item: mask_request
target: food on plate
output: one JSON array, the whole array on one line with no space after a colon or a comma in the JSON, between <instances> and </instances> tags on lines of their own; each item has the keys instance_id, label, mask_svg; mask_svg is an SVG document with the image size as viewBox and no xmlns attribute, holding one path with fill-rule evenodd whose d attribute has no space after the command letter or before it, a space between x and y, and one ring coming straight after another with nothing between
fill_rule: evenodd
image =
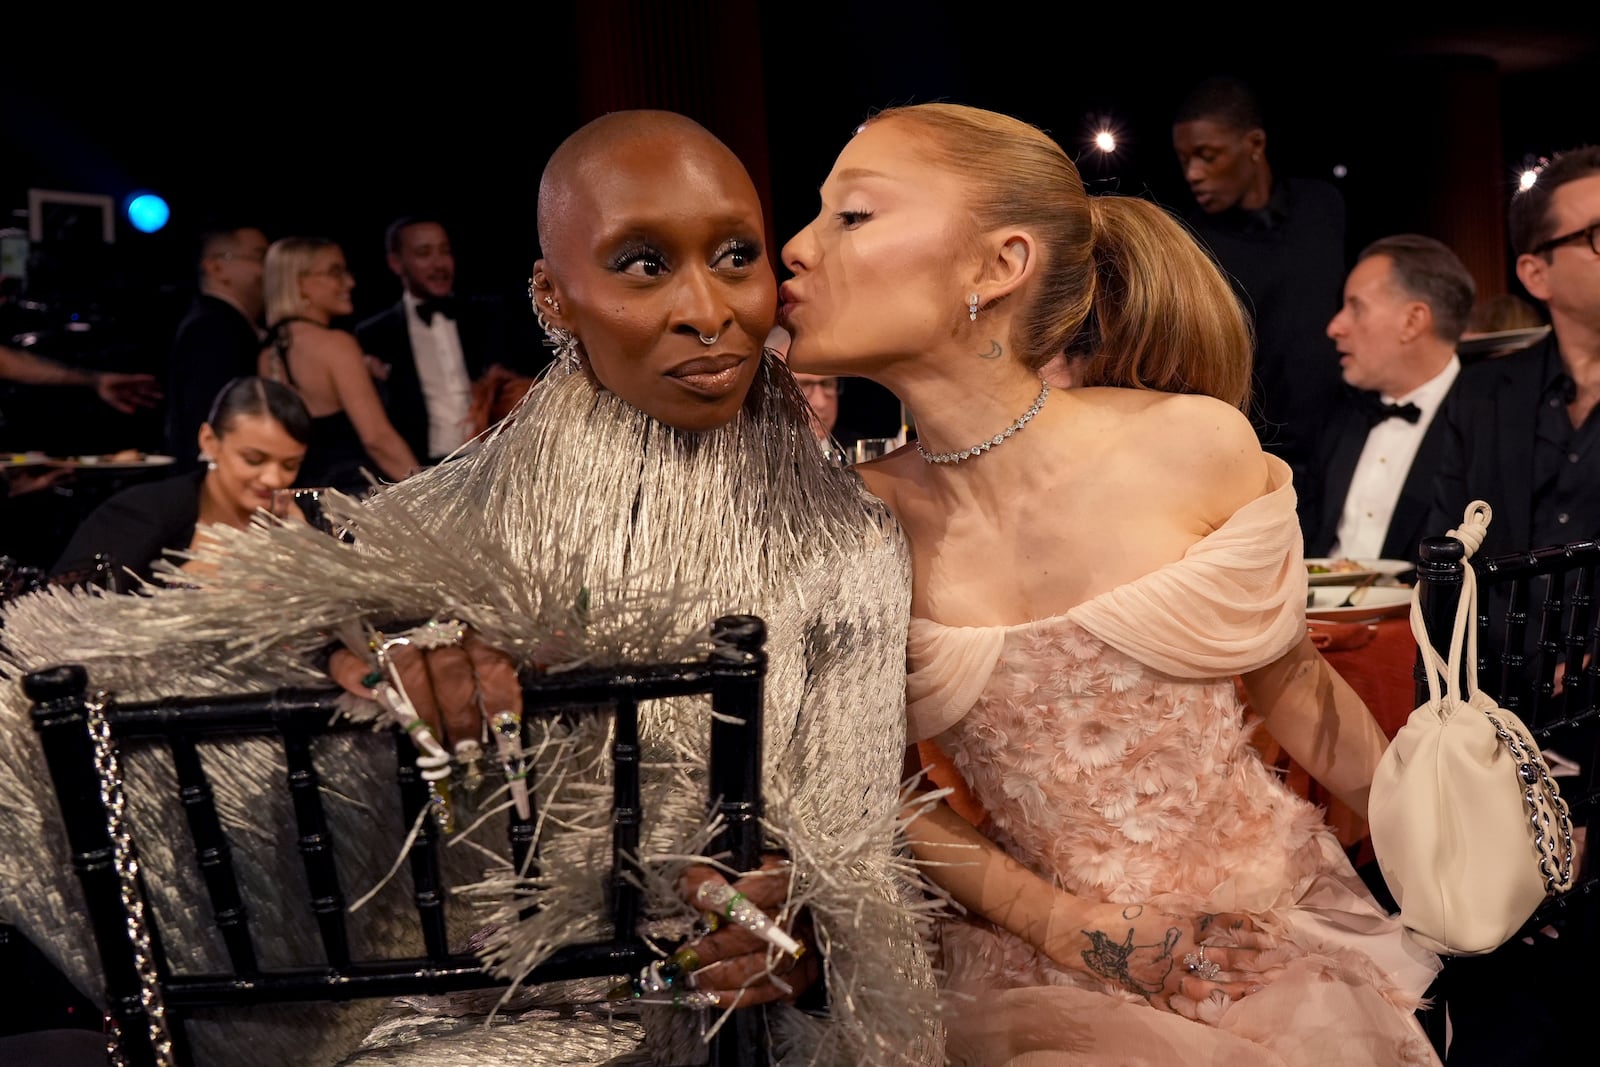
<instances>
[{"instance_id":1,"label":"food on plate","mask_svg":"<svg viewBox=\"0 0 1600 1067\"><path fill-rule=\"evenodd\" d=\"M1316 574L1365 573L1370 569L1367 565L1354 560L1344 559L1336 559L1323 562L1307 563L1309 573Z\"/></svg>"}]
</instances>

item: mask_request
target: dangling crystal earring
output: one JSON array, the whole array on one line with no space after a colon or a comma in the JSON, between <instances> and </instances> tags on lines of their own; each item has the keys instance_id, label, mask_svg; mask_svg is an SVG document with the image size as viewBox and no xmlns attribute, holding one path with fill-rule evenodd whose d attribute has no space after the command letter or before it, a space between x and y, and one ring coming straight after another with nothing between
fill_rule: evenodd
<instances>
[{"instance_id":1,"label":"dangling crystal earring","mask_svg":"<svg viewBox=\"0 0 1600 1067\"><path fill-rule=\"evenodd\" d=\"M218 465L214 458L209 455L202 453L198 457L201 462L205 463L208 471L212 471L216 470Z\"/></svg>"},{"instance_id":2,"label":"dangling crystal earring","mask_svg":"<svg viewBox=\"0 0 1600 1067\"><path fill-rule=\"evenodd\" d=\"M967 308L970 322L976 320L979 303L979 296L976 292L968 293L967 302Z\"/></svg>"},{"instance_id":3,"label":"dangling crystal earring","mask_svg":"<svg viewBox=\"0 0 1600 1067\"><path fill-rule=\"evenodd\" d=\"M579 361L577 349L579 343L573 332L549 322L539 305L541 301L556 313L560 312L560 303L548 294L541 298L537 292L534 278L530 277L528 288L529 298L538 324L546 336L545 344L554 352L557 363L565 370L577 369Z\"/></svg>"}]
</instances>

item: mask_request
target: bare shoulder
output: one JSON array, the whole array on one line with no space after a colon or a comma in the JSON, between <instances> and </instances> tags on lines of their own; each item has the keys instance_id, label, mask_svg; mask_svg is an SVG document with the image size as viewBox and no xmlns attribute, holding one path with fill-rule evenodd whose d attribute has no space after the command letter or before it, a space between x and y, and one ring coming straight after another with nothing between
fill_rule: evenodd
<instances>
[{"instance_id":1,"label":"bare shoulder","mask_svg":"<svg viewBox=\"0 0 1600 1067\"><path fill-rule=\"evenodd\" d=\"M1114 420L1118 453L1141 468L1141 481L1177 498L1188 500L1210 522L1220 521L1245 502L1261 494L1267 485L1267 467L1259 441L1247 417L1237 408L1210 396L1117 388L1083 389L1083 400L1104 419Z\"/></svg>"},{"instance_id":2,"label":"bare shoulder","mask_svg":"<svg viewBox=\"0 0 1600 1067\"><path fill-rule=\"evenodd\" d=\"M322 358L331 361L361 361L363 353L360 344L352 333L342 329L305 323L305 329L301 336L307 349Z\"/></svg>"},{"instance_id":3,"label":"bare shoulder","mask_svg":"<svg viewBox=\"0 0 1600 1067\"><path fill-rule=\"evenodd\" d=\"M1107 423L1113 423L1157 449L1164 448L1185 453L1198 445L1229 450L1242 446L1256 447L1257 440L1249 421L1239 409L1210 396L1116 387L1093 387L1074 390L1071 395L1090 418ZM1151 427L1165 427L1165 433L1150 433Z\"/></svg>"}]
</instances>

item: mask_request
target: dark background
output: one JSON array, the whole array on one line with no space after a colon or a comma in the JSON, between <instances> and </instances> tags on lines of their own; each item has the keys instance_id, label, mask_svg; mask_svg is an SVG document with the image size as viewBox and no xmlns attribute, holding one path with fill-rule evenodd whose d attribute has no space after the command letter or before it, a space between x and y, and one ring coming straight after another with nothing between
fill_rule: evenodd
<instances>
[{"instance_id":1,"label":"dark background","mask_svg":"<svg viewBox=\"0 0 1600 1067\"><path fill-rule=\"evenodd\" d=\"M115 245L41 263L24 295L41 307L9 318L40 334L37 351L92 365L155 370L190 290L194 232L213 216L260 223L271 237L312 232L340 240L356 275L358 316L392 303L399 287L382 262L382 227L396 213L440 212L451 226L462 289L519 296L537 250L533 208L538 175L549 150L594 111L593 85L631 86L639 61L596 47L596 21L650 34L651 98L629 101L688 110L740 149L764 185L778 242L812 217L817 187L852 127L880 106L945 99L1007 111L1051 131L1075 157L1094 189L1144 194L1179 210L1190 205L1169 145L1172 108L1198 77L1224 71L1249 77L1265 102L1270 156L1279 172L1331 177L1337 164L1350 215L1350 252L1384 233L1428 229L1428 191L1441 185L1451 131L1487 121L1500 125L1504 203L1525 160L1600 138L1600 14L1496 12L1464 17L1448 5L1321 8L1258 14L1234 6L1185 17L1146 5L1015 5L832 2L757 4L720 0L609 1L510 8L469 5L403 10L344 25L330 7L247 7L157 20L133 15L8 16L0 107L0 224L23 226L29 187L124 195L153 188L172 204L172 222L159 234L141 235L121 220ZM1491 73L1499 114L1467 112L1441 89L1462 69ZM881 396L863 383L846 394L844 420L867 432L886 432ZM155 438L155 419L121 420L83 400L98 432ZM1108 159L1085 145L1104 116L1120 131L1120 151ZM733 103L764 120L763 137L719 127ZM1481 289L1517 288L1508 260L1502 278L1480 278ZM674 71L699 94L674 94ZM732 35L714 32L722 24L754 27ZM37 442L0 441L0 448L43 447ZM94 328L67 332L73 314Z\"/></svg>"}]
</instances>

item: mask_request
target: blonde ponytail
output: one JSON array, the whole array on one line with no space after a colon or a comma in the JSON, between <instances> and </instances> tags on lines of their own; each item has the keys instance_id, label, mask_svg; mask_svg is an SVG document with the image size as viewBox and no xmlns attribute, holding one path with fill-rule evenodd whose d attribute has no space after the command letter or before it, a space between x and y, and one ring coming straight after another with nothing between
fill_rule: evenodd
<instances>
[{"instance_id":1,"label":"blonde ponytail","mask_svg":"<svg viewBox=\"0 0 1600 1067\"><path fill-rule=\"evenodd\" d=\"M1091 313L1067 349L1077 384L1137 388L1210 395L1243 410L1248 402L1253 344L1250 323L1225 275L1195 239L1158 205L1134 197L1109 195L1088 198L1093 227L1094 291Z\"/></svg>"}]
</instances>

